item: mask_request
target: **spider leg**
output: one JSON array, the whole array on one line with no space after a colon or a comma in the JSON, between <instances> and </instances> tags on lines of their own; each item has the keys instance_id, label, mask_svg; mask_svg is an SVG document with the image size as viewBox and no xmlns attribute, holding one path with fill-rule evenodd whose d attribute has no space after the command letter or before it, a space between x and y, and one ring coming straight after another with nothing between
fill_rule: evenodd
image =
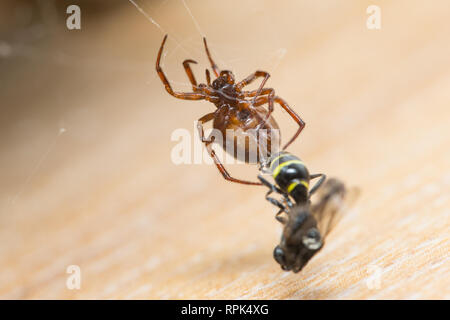
<instances>
[{"instance_id":1,"label":"spider leg","mask_svg":"<svg viewBox=\"0 0 450 320\"><path fill-rule=\"evenodd\" d=\"M273 88L261 88L257 90L247 91L245 91L241 92L241 96L245 98L248 97L256 97L252 100L252 104L255 106L259 106L263 104L268 103L268 112L259 127L262 127L266 123L273 111L274 107L274 96L275 92ZM261 96L257 101L257 97L261 95L264 95L264 97Z\"/></svg>"},{"instance_id":2,"label":"spider leg","mask_svg":"<svg viewBox=\"0 0 450 320\"><path fill-rule=\"evenodd\" d=\"M204 36L203 40L205 48L205 50L207 54L209 60L214 73L216 76L217 77L219 76L220 70L216 64L213 60L211 56L210 52L208 48L207 42L205 37Z\"/></svg>"},{"instance_id":3,"label":"spider leg","mask_svg":"<svg viewBox=\"0 0 450 320\"><path fill-rule=\"evenodd\" d=\"M213 112L205 115L198 119L197 128L201 142L205 143L209 142L210 143L214 141L213 139L205 139L203 124L208 122L214 119L215 113Z\"/></svg>"},{"instance_id":4,"label":"spider leg","mask_svg":"<svg viewBox=\"0 0 450 320\"><path fill-rule=\"evenodd\" d=\"M255 106L259 106L265 104L265 103L269 103L269 112L266 118L266 120L272 111L270 109L271 103L270 99L277 103L284 109L288 112L288 113L299 126L299 128L292 138L283 146L282 150L285 150L298 136L301 132L305 126L305 122L299 117L295 111L291 109L287 103L280 97L278 96L273 96L272 98L270 93L268 96L263 96L257 97L254 104Z\"/></svg>"},{"instance_id":5,"label":"spider leg","mask_svg":"<svg viewBox=\"0 0 450 320\"><path fill-rule=\"evenodd\" d=\"M263 127L271 115L274 109L274 93L275 93L273 89L267 91L267 96L264 96L256 97L252 100L252 104L255 106L259 106L263 104L268 103L268 111L264 119L260 125L259 123L259 127ZM255 94L255 95L258 94L259 89Z\"/></svg>"},{"instance_id":6,"label":"spider leg","mask_svg":"<svg viewBox=\"0 0 450 320\"><path fill-rule=\"evenodd\" d=\"M299 128L292 138L286 143L282 149L283 150L285 150L299 135L305 126L305 122L301 119L295 111L291 109L287 103L280 97L275 95L274 100L274 101L278 103L284 109L288 112L288 113L299 126Z\"/></svg>"},{"instance_id":7,"label":"spider leg","mask_svg":"<svg viewBox=\"0 0 450 320\"><path fill-rule=\"evenodd\" d=\"M231 177L231 176L220 161L216 154L211 145L215 140L211 138L205 139L204 135L203 124L210 121L214 118L214 113L209 113L202 117L198 120L197 127L201 141L205 144L206 149L213 160L216 166L225 179L232 182L249 185L262 185L261 183L242 180Z\"/></svg>"},{"instance_id":8,"label":"spider leg","mask_svg":"<svg viewBox=\"0 0 450 320\"><path fill-rule=\"evenodd\" d=\"M270 76L269 72L268 74L267 72L262 81L259 88L258 88L256 93L253 99L253 104L256 99L261 93L265 84ZM271 93L270 93L273 97L274 93L273 89ZM273 108L273 100L272 103L272 110ZM270 102L269 103L270 105ZM270 106L269 107L270 109Z\"/></svg>"},{"instance_id":9,"label":"spider leg","mask_svg":"<svg viewBox=\"0 0 450 320\"><path fill-rule=\"evenodd\" d=\"M193 92L192 93L174 92L161 67L160 66L160 62L163 49L165 43L167 39L167 35L166 34L159 50L156 62L156 70L160 78L164 85L167 92L173 96L180 99L189 100L200 100L205 99L206 96L204 94Z\"/></svg>"},{"instance_id":10,"label":"spider leg","mask_svg":"<svg viewBox=\"0 0 450 320\"><path fill-rule=\"evenodd\" d=\"M208 86L211 86L211 80L210 73L208 69L205 70L205 71L207 83Z\"/></svg>"},{"instance_id":11,"label":"spider leg","mask_svg":"<svg viewBox=\"0 0 450 320\"><path fill-rule=\"evenodd\" d=\"M268 94L268 99L267 101L269 106L269 111L263 121L260 125L260 127L264 126L273 111L273 98L275 93L274 89L268 88L263 88L266 82L270 76L270 74L264 71L257 71L246 78L236 85L238 90L241 90L245 86L249 84L259 77L264 77L258 89L248 92L244 93L244 97L254 97L251 104L255 104L257 97L263 94Z\"/></svg>"},{"instance_id":12,"label":"spider leg","mask_svg":"<svg viewBox=\"0 0 450 320\"><path fill-rule=\"evenodd\" d=\"M264 71L256 71L244 79L240 82L236 84L236 86L237 90L241 90L244 87L248 85L260 77L264 77L265 78L259 88L257 92L261 90L262 90L263 87L265 83L270 76L270 74Z\"/></svg>"},{"instance_id":13,"label":"spider leg","mask_svg":"<svg viewBox=\"0 0 450 320\"><path fill-rule=\"evenodd\" d=\"M190 66L189 63L197 64L196 60L188 59L183 62L183 66L190 81L192 85L194 93L195 92L199 92L197 85L197 82Z\"/></svg>"},{"instance_id":14,"label":"spider leg","mask_svg":"<svg viewBox=\"0 0 450 320\"><path fill-rule=\"evenodd\" d=\"M242 97L246 97L244 98L251 97L255 97L257 95L258 91L259 90L253 90L251 91L242 91L241 93ZM266 95L270 93L275 90L272 88L263 88L259 94L260 95Z\"/></svg>"}]
</instances>

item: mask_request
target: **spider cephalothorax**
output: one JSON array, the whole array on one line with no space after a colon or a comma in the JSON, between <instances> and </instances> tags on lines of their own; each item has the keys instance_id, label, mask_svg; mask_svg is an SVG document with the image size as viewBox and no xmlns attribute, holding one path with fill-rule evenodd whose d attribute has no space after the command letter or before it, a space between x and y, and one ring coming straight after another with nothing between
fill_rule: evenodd
<instances>
[{"instance_id":1,"label":"spider cephalothorax","mask_svg":"<svg viewBox=\"0 0 450 320\"><path fill-rule=\"evenodd\" d=\"M236 107L240 105L244 105L247 101L235 84L234 74L230 71L221 71L219 77L214 80L211 86L214 90L212 95L217 96L218 100L215 104L218 107L225 105Z\"/></svg>"}]
</instances>

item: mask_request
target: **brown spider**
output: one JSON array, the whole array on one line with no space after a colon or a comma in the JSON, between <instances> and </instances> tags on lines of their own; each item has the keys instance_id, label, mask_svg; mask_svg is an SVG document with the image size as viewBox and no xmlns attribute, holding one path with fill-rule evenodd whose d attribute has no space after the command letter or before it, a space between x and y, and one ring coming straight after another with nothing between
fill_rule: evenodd
<instances>
[{"instance_id":1,"label":"brown spider","mask_svg":"<svg viewBox=\"0 0 450 320\"><path fill-rule=\"evenodd\" d=\"M203 38L206 53L216 78L211 85L211 77L208 69L206 69L206 76L207 84L197 84L189 63L197 64L194 60L188 59L183 62L183 66L192 85L193 93L174 92L160 65L160 61L167 35L163 39L156 61L156 70L168 93L177 98L185 100L206 100L212 102L217 108L214 112L206 114L198 120L198 128L200 137L217 167L225 179L234 182L252 185L261 185L261 183L242 180L231 177L210 145L214 142L214 137L205 139L204 135L203 124L213 120L213 128L219 130L225 138L227 130L241 130L245 132L250 129L257 130L265 129L268 133L266 144L270 153L272 144L270 132L276 131L275 137L279 139L279 126L271 115L273 111L275 102L285 109L299 126L299 128L292 138L284 145L283 150L287 148L297 137L305 126L303 121L288 105L283 99L275 95L274 89L263 87L270 76L267 72L257 71L236 84L233 72L226 70L221 71L212 59L207 45L206 38ZM259 77L263 79L258 89L250 91L241 90ZM245 162L250 162L248 157L249 147L245 143L244 147L239 145L238 148L245 148ZM222 146L226 151L226 142L224 138ZM268 103L268 111L262 106ZM234 137L234 144L238 145Z\"/></svg>"}]
</instances>

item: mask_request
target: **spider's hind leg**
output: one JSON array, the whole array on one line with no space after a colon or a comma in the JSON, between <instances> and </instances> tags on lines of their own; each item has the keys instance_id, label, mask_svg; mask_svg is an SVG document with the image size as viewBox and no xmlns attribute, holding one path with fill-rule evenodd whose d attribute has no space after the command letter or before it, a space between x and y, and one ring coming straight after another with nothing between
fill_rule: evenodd
<instances>
[{"instance_id":1,"label":"spider's hind leg","mask_svg":"<svg viewBox=\"0 0 450 320\"><path fill-rule=\"evenodd\" d=\"M234 178L230 175L212 148L212 143L214 142L213 137L205 139L204 135L203 124L214 119L214 112L201 117L198 121L197 127L201 141L204 143L207 150L210 156L213 160L216 166L225 179L232 182L249 185L261 185L261 183L248 181Z\"/></svg>"}]
</instances>

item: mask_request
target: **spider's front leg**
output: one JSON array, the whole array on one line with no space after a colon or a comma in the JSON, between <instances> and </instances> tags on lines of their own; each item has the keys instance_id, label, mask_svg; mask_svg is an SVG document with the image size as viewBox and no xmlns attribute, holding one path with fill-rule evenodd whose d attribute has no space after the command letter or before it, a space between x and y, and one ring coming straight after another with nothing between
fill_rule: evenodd
<instances>
[{"instance_id":1,"label":"spider's front leg","mask_svg":"<svg viewBox=\"0 0 450 320\"><path fill-rule=\"evenodd\" d=\"M190 63L196 64L198 63L194 60L190 59L186 59L183 63L183 66L188 77L192 85L193 91L195 92L199 92L198 85L197 87L197 82L190 66Z\"/></svg>"},{"instance_id":2,"label":"spider's front leg","mask_svg":"<svg viewBox=\"0 0 450 320\"><path fill-rule=\"evenodd\" d=\"M232 177L225 168L218 157L215 152L212 148L212 144L214 141L213 137L205 139L204 135L203 124L210 121L214 119L215 113L210 113L198 119L197 127L201 141L204 143L209 155L210 155L214 162L216 166L225 179L232 182L249 185L263 185L260 183L237 179Z\"/></svg>"},{"instance_id":3,"label":"spider's front leg","mask_svg":"<svg viewBox=\"0 0 450 320\"><path fill-rule=\"evenodd\" d=\"M251 91L243 91L242 90L241 95L246 98L249 97L253 97L257 96L259 90L253 90ZM267 95L274 91L274 89L272 88L263 88L259 94L260 95Z\"/></svg>"},{"instance_id":4,"label":"spider's front leg","mask_svg":"<svg viewBox=\"0 0 450 320\"><path fill-rule=\"evenodd\" d=\"M173 90L160 65L161 56L163 51L164 45L167 39L167 35L166 35L163 40L160 48L158 54L156 62L156 70L160 78L164 85L167 92L173 96L180 99L189 100L201 100L205 99L205 95L195 92L189 93L177 92L173 91Z\"/></svg>"},{"instance_id":5,"label":"spider's front leg","mask_svg":"<svg viewBox=\"0 0 450 320\"><path fill-rule=\"evenodd\" d=\"M261 91L266 82L270 76L270 74L264 71L256 71L244 79L240 82L236 84L236 88L240 91L244 87L248 85L260 77L264 77L264 78L260 86L256 92L260 92L257 95L261 94Z\"/></svg>"},{"instance_id":6,"label":"spider's front leg","mask_svg":"<svg viewBox=\"0 0 450 320\"><path fill-rule=\"evenodd\" d=\"M203 40L208 59L209 59L211 66L216 77L219 77L220 71L220 70L216 64L213 60L211 56L210 52L208 48L207 42L205 37L204 36Z\"/></svg>"},{"instance_id":7,"label":"spider's front leg","mask_svg":"<svg viewBox=\"0 0 450 320\"><path fill-rule=\"evenodd\" d=\"M269 98L268 101L268 107L269 111L263 121L260 125L260 127L263 127L273 111L273 98L275 94L274 89L270 88L264 88L264 86L270 76L270 74L264 71L257 71L246 78L236 85L238 91L255 80L259 77L264 77L258 89L256 90L240 93L245 97L253 97L252 104L254 105L258 96L267 94Z\"/></svg>"},{"instance_id":8,"label":"spider's front leg","mask_svg":"<svg viewBox=\"0 0 450 320\"><path fill-rule=\"evenodd\" d=\"M207 79L207 84L210 88L211 84L211 80L210 73L208 69L206 69L205 71L206 81Z\"/></svg>"}]
</instances>

